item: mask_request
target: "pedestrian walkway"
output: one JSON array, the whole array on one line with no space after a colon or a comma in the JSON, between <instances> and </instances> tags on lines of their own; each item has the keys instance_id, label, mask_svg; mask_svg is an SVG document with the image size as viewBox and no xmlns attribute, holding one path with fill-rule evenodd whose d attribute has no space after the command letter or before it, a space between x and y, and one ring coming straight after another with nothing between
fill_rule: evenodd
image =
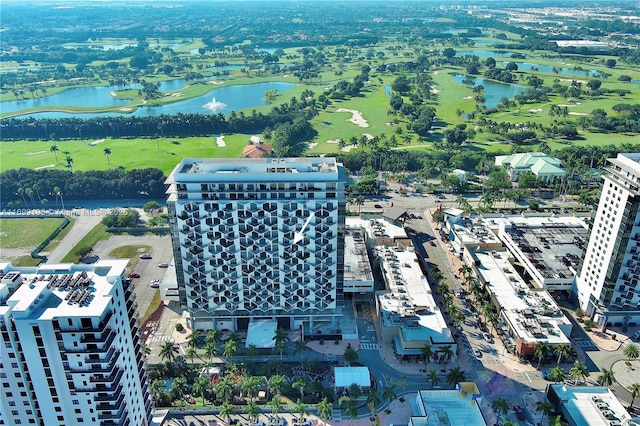
<instances>
[{"instance_id":1,"label":"pedestrian walkway","mask_svg":"<svg viewBox=\"0 0 640 426\"><path fill-rule=\"evenodd\" d=\"M360 349L365 350L380 350L380 345L376 343L360 343Z\"/></svg>"}]
</instances>

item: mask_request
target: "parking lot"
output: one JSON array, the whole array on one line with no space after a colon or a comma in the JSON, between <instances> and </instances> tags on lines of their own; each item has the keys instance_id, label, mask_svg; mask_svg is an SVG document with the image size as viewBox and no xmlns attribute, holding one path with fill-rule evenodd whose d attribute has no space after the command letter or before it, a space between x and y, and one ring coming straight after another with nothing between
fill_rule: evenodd
<instances>
[{"instance_id":1,"label":"parking lot","mask_svg":"<svg viewBox=\"0 0 640 426\"><path fill-rule=\"evenodd\" d=\"M141 236L113 235L107 240L100 241L94 246L93 253L102 259L110 259L109 253L120 247L127 246L151 246L150 254L152 259L140 259L139 257L132 261L128 273L140 274L140 278L132 278L138 305L138 315L143 316L149 307L152 300L159 288L153 288L151 284L154 280L163 283L175 283L175 269L173 265L173 254L171 246L171 239L169 235L164 236L148 235ZM168 267L158 267L162 263L166 263ZM131 267L135 263L135 267Z\"/></svg>"}]
</instances>

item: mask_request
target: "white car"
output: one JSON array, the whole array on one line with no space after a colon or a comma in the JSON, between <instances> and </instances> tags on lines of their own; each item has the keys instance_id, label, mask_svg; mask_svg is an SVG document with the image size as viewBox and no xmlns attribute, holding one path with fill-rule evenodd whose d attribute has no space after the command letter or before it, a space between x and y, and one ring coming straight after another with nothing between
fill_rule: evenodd
<instances>
[{"instance_id":1,"label":"white car","mask_svg":"<svg viewBox=\"0 0 640 426\"><path fill-rule=\"evenodd\" d=\"M159 288L161 281L157 280L153 280L152 282L151 280L150 287L153 288Z\"/></svg>"},{"instance_id":2,"label":"white car","mask_svg":"<svg viewBox=\"0 0 640 426\"><path fill-rule=\"evenodd\" d=\"M479 349L475 348L473 348L473 355L477 358L481 358L482 356L482 354Z\"/></svg>"},{"instance_id":3,"label":"white car","mask_svg":"<svg viewBox=\"0 0 640 426\"><path fill-rule=\"evenodd\" d=\"M169 264L167 263L160 263L158 266L161 268L168 268L169 266Z\"/></svg>"}]
</instances>

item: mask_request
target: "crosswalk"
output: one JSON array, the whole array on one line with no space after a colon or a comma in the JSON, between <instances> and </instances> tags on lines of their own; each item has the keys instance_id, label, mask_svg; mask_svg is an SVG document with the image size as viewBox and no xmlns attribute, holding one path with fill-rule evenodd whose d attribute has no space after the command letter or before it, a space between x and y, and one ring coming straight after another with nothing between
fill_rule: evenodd
<instances>
[{"instance_id":1,"label":"crosswalk","mask_svg":"<svg viewBox=\"0 0 640 426\"><path fill-rule=\"evenodd\" d=\"M360 343L360 349L371 350L380 350L380 345L376 343Z\"/></svg>"},{"instance_id":2,"label":"crosswalk","mask_svg":"<svg viewBox=\"0 0 640 426\"><path fill-rule=\"evenodd\" d=\"M597 346L590 341L586 340L579 340L575 339L577 340L573 340L573 342L576 346L583 347L595 347Z\"/></svg>"},{"instance_id":3,"label":"crosswalk","mask_svg":"<svg viewBox=\"0 0 640 426\"><path fill-rule=\"evenodd\" d=\"M152 335L148 337L147 341L150 342L160 342L169 341L171 338L171 336L165 335L158 336L156 335Z\"/></svg>"}]
</instances>

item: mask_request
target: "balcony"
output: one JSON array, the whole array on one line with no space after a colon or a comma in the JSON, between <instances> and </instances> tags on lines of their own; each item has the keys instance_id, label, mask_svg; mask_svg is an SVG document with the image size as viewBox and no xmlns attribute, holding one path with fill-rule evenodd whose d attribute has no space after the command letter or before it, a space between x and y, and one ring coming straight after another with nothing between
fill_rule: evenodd
<instances>
[{"instance_id":1,"label":"balcony","mask_svg":"<svg viewBox=\"0 0 640 426\"><path fill-rule=\"evenodd\" d=\"M90 378L90 382L93 383L119 383L121 378L123 374L123 370L119 368L116 368L113 373L105 377L94 376Z\"/></svg>"},{"instance_id":2,"label":"balcony","mask_svg":"<svg viewBox=\"0 0 640 426\"><path fill-rule=\"evenodd\" d=\"M118 410L122 408L122 404L124 400L124 393L120 393L117 399L111 403L104 402L98 403L95 408L99 411L109 411Z\"/></svg>"},{"instance_id":3,"label":"balcony","mask_svg":"<svg viewBox=\"0 0 640 426\"><path fill-rule=\"evenodd\" d=\"M121 352L113 347L109 349L104 358L99 358L93 359L89 357L84 358L87 364L94 364L115 363Z\"/></svg>"},{"instance_id":4,"label":"balcony","mask_svg":"<svg viewBox=\"0 0 640 426\"><path fill-rule=\"evenodd\" d=\"M119 423L123 421L126 414L127 414L127 410L125 409L126 405L123 405L118 411L114 413L110 413L100 414L98 416L98 420L111 420L116 421Z\"/></svg>"},{"instance_id":5,"label":"balcony","mask_svg":"<svg viewBox=\"0 0 640 426\"><path fill-rule=\"evenodd\" d=\"M108 326L101 334L103 335L100 337L87 337L87 335L85 335L80 338L80 342L83 343L100 343L102 344L106 342L106 340L110 338L113 333L112 329Z\"/></svg>"}]
</instances>

